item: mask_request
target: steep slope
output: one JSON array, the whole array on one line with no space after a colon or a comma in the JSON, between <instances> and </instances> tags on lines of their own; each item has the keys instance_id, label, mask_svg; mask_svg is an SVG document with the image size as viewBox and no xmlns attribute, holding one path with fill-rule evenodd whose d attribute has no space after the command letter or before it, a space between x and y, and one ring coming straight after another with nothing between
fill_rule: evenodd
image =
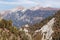
<instances>
[{"instance_id":1,"label":"steep slope","mask_svg":"<svg viewBox=\"0 0 60 40\"><path fill-rule=\"evenodd\" d=\"M55 30L53 37L54 40L57 39L55 40L60 40L60 9L54 16L56 19L56 21L53 27L54 32Z\"/></svg>"}]
</instances>

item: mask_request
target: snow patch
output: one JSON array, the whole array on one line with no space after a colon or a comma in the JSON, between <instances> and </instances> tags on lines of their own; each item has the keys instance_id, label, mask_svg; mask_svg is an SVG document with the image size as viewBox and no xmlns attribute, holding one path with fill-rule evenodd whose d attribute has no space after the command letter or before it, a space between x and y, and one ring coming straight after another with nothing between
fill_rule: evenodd
<instances>
[{"instance_id":1,"label":"snow patch","mask_svg":"<svg viewBox=\"0 0 60 40\"><path fill-rule=\"evenodd\" d=\"M27 25L26 23L25 27L29 27L28 23Z\"/></svg>"}]
</instances>

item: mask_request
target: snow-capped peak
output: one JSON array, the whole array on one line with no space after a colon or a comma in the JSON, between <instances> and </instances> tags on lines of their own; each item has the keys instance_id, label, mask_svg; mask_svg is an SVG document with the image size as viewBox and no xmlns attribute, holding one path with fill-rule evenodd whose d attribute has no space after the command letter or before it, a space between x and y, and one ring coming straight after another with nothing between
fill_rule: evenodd
<instances>
[{"instance_id":1,"label":"snow-capped peak","mask_svg":"<svg viewBox=\"0 0 60 40\"><path fill-rule=\"evenodd\" d=\"M17 7L10 10L13 12L19 11L23 12L27 10L26 8L19 6L21 7Z\"/></svg>"},{"instance_id":2,"label":"snow-capped peak","mask_svg":"<svg viewBox=\"0 0 60 40\"><path fill-rule=\"evenodd\" d=\"M25 12L27 9L26 8L21 11L21 12Z\"/></svg>"}]
</instances>

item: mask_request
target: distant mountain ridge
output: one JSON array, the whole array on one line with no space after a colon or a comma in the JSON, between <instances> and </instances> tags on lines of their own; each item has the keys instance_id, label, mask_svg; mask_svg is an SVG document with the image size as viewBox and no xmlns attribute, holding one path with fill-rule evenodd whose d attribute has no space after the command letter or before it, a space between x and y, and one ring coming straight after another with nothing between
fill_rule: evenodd
<instances>
[{"instance_id":1,"label":"distant mountain ridge","mask_svg":"<svg viewBox=\"0 0 60 40\"><path fill-rule=\"evenodd\" d=\"M55 8L51 8L49 7L45 8L41 7L43 8L39 7L35 7L28 9L27 9L23 7L19 7L6 11L0 13L4 19L8 20L12 20L13 21L13 25L17 26L21 26L27 24L34 24L39 22L49 16L53 16L51 15L55 14L56 11L60 9Z\"/></svg>"}]
</instances>

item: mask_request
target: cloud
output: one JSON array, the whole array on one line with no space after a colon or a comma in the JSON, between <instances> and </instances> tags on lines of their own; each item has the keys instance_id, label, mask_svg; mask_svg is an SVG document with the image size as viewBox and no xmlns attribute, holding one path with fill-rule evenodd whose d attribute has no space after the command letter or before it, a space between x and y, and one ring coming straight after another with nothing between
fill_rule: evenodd
<instances>
[{"instance_id":1,"label":"cloud","mask_svg":"<svg viewBox=\"0 0 60 40\"><path fill-rule=\"evenodd\" d=\"M8 5L13 6L11 5L16 6L14 5L19 6L20 4L20 6L28 7L32 7L38 5L45 7L60 7L60 0L0 0L0 7L3 3L4 6ZM27 6L27 5L28 5L29 6Z\"/></svg>"},{"instance_id":2,"label":"cloud","mask_svg":"<svg viewBox=\"0 0 60 40\"><path fill-rule=\"evenodd\" d=\"M39 3L40 6L47 7L58 7L56 8L60 7L60 0L35 0L35 2Z\"/></svg>"},{"instance_id":3,"label":"cloud","mask_svg":"<svg viewBox=\"0 0 60 40\"><path fill-rule=\"evenodd\" d=\"M0 1L0 4L19 4L21 3L13 2L12 2Z\"/></svg>"},{"instance_id":4,"label":"cloud","mask_svg":"<svg viewBox=\"0 0 60 40\"><path fill-rule=\"evenodd\" d=\"M48 0L50 1L46 1L44 4L44 6L54 7L59 6L60 6L60 2L55 0L56 1L52 0Z\"/></svg>"},{"instance_id":5,"label":"cloud","mask_svg":"<svg viewBox=\"0 0 60 40\"><path fill-rule=\"evenodd\" d=\"M0 4L10 4L8 5L12 4L10 5L16 5L27 4L38 4L38 3L31 1L29 1L25 0L27 1L23 0L25 1L21 1L17 0L19 1L10 2L4 1L0 1Z\"/></svg>"}]
</instances>

